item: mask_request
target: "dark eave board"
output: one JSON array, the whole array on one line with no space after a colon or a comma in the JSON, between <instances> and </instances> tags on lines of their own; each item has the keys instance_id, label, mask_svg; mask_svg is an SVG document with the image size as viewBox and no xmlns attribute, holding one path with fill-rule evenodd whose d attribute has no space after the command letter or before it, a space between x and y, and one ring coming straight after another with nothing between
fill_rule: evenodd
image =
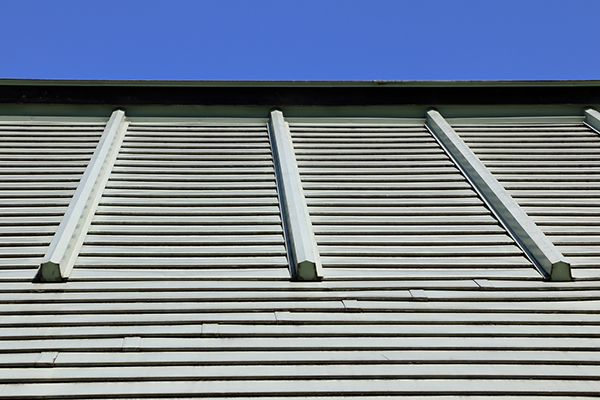
<instances>
[{"instance_id":1,"label":"dark eave board","mask_svg":"<svg viewBox=\"0 0 600 400\"><path fill-rule=\"evenodd\" d=\"M259 105L274 106L311 105L334 106L367 105L484 105L580 104L585 105L600 103L599 81L569 81L547 82L541 81L519 82L430 82L424 83L375 81L371 82L181 82L82 81L29 81L9 80L1 83L0 103L33 104L74 104L157 105L218 105L255 106Z\"/></svg>"}]
</instances>

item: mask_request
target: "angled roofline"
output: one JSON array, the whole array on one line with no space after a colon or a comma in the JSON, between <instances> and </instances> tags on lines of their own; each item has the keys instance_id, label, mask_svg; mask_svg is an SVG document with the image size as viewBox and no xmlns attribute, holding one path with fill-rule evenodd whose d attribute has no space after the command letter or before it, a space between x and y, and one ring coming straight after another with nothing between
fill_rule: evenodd
<instances>
[{"instance_id":1,"label":"angled roofline","mask_svg":"<svg viewBox=\"0 0 600 400\"><path fill-rule=\"evenodd\" d=\"M581 105L600 104L600 80L530 81L165 81L99 80L50 80L0 79L0 104L109 104L122 106L131 105L221 105L254 106L355 106L370 105L374 106L391 105L521 105L544 104L577 104Z\"/></svg>"}]
</instances>

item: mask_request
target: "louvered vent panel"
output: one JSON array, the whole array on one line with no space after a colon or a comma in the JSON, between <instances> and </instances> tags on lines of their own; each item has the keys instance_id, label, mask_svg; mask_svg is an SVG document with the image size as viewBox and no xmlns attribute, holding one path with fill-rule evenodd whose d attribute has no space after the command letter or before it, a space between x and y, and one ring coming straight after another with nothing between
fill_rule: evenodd
<instances>
[{"instance_id":1,"label":"louvered vent panel","mask_svg":"<svg viewBox=\"0 0 600 400\"><path fill-rule=\"evenodd\" d=\"M105 123L79 122L74 118L72 123L60 122L25 121L0 122L0 129L0 267L3 277L30 279L34 276L30 270L38 267L67 208L102 134Z\"/></svg>"},{"instance_id":2,"label":"louvered vent panel","mask_svg":"<svg viewBox=\"0 0 600 400\"><path fill-rule=\"evenodd\" d=\"M75 268L165 269L167 277L170 270L185 269L228 269L231 274L244 269L276 269L287 268L287 260L283 237L273 164L266 124L228 126L204 125L156 125L131 123L117 160Z\"/></svg>"},{"instance_id":3,"label":"louvered vent panel","mask_svg":"<svg viewBox=\"0 0 600 400\"><path fill-rule=\"evenodd\" d=\"M501 227L430 134L423 126L381 126L373 125L315 126L290 124L305 195L308 203L324 268L352 268L363 269L367 275L379 268L412 269L428 270L427 277L437 276L442 269L482 270L485 275L490 269L525 268L535 274L530 263Z\"/></svg>"},{"instance_id":4,"label":"louvered vent panel","mask_svg":"<svg viewBox=\"0 0 600 400\"><path fill-rule=\"evenodd\" d=\"M581 124L537 124L521 125L454 126L457 132L537 224L576 268L600 268L600 137L589 128Z\"/></svg>"}]
</instances>

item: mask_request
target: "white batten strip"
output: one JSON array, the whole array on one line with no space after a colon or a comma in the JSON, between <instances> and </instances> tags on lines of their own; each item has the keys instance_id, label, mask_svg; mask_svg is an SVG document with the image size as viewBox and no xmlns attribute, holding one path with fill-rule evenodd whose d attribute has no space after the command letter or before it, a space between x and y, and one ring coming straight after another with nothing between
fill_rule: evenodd
<instances>
[{"instance_id":1,"label":"white batten strip","mask_svg":"<svg viewBox=\"0 0 600 400\"><path fill-rule=\"evenodd\" d=\"M600 112L592 108L587 108L584 112L585 117L584 122L598 133L600 134Z\"/></svg>"},{"instance_id":2,"label":"white batten strip","mask_svg":"<svg viewBox=\"0 0 600 400\"><path fill-rule=\"evenodd\" d=\"M60 282L69 277L88 230L120 148L128 125L124 111L117 110L112 113L94 153L82 177L66 212L41 263L40 267L35 279L42 282Z\"/></svg>"},{"instance_id":3,"label":"white batten strip","mask_svg":"<svg viewBox=\"0 0 600 400\"><path fill-rule=\"evenodd\" d=\"M427 112L426 125L453 158L460 168L485 199L516 239L520 244L546 273L548 278L554 281L566 281L571 280L570 264L554 245L537 226L464 142L442 116L439 112L431 110Z\"/></svg>"},{"instance_id":4,"label":"white batten strip","mask_svg":"<svg viewBox=\"0 0 600 400\"><path fill-rule=\"evenodd\" d=\"M322 277L322 267L314 233L302 187L289 128L285 121L281 111L273 110L269 124L269 132L271 139L278 178L284 221L291 259L292 275L294 279L309 281L317 280Z\"/></svg>"}]
</instances>

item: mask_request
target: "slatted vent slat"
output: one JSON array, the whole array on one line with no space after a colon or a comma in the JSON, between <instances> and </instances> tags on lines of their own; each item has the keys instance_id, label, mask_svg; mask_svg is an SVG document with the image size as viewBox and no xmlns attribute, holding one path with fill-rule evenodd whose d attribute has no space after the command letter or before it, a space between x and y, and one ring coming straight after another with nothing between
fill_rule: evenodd
<instances>
[{"instance_id":1,"label":"slatted vent slat","mask_svg":"<svg viewBox=\"0 0 600 400\"><path fill-rule=\"evenodd\" d=\"M599 269L600 263L600 210L597 203L600 198L600 139L596 133L582 124L521 124L517 125L498 124L494 125L459 125L454 128L482 161L571 263L574 268L574 277L581 277L593 272L589 269Z\"/></svg>"},{"instance_id":2,"label":"slatted vent slat","mask_svg":"<svg viewBox=\"0 0 600 400\"><path fill-rule=\"evenodd\" d=\"M219 126L192 124L185 126L174 126L139 124L131 123L99 206L76 264L76 269L164 269L164 277L168 278L170 269L227 269L232 278L238 269L286 269L287 265L272 157L266 126L260 123L234 126Z\"/></svg>"},{"instance_id":3,"label":"slatted vent slat","mask_svg":"<svg viewBox=\"0 0 600 400\"><path fill-rule=\"evenodd\" d=\"M29 120L4 122L0 123L0 272L2 279L21 279L30 280L38 267L67 208L104 129L105 122L82 122L74 118L69 122L34 121Z\"/></svg>"},{"instance_id":4,"label":"slatted vent slat","mask_svg":"<svg viewBox=\"0 0 600 400\"><path fill-rule=\"evenodd\" d=\"M422 125L404 126L380 126L342 125L335 127L291 123L290 125L304 189L324 268L359 268L368 276L378 268L392 268L400 270L431 269L430 279L438 274L436 270L452 268L464 270L472 268L507 269L532 268L530 263L502 228L426 129Z\"/></svg>"}]
</instances>

